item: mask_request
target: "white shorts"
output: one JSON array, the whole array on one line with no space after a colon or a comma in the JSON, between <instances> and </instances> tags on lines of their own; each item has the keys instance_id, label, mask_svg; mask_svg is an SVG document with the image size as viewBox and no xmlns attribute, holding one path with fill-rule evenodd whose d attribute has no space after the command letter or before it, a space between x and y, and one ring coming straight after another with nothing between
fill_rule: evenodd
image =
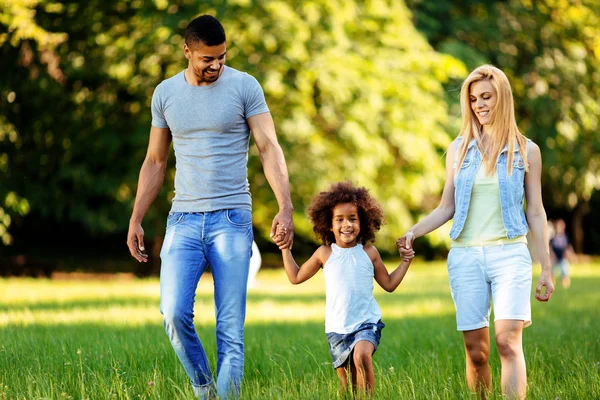
<instances>
[{"instance_id":1,"label":"white shorts","mask_svg":"<svg viewBox=\"0 0 600 400\"><path fill-rule=\"evenodd\" d=\"M501 320L524 320L524 327L531 325L531 306L530 299L532 284L532 260L525 242L505 245L464 247L452 247L448 256L448 270L451 291L456 310L457 330L462 331L472 330L488 327L491 307L490 298L494 301L494 321Z\"/></svg>"}]
</instances>

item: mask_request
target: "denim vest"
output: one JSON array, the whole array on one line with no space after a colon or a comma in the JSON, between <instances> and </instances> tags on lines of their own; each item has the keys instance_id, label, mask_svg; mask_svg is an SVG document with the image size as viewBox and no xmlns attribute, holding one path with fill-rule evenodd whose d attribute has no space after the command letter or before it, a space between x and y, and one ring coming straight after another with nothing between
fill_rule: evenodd
<instances>
[{"instance_id":1,"label":"denim vest","mask_svg":"<svg viewBox=\"0 0 600 400\"><path fill-rule=\"evenodd\" d=\"M518 151L518 145L515 146L512 175L508 176L507 163L508 144L501 152L497 162L497 173L499 184L501 209L503 222L509 239L524 235L528 232L528 226L524 210L524 188L525 166L521 155ZM459 236L464 226L468 212L473 184L479 167L482 161L482 156L476 144L476 140L472 139L468 146L468 151L463 163L454 178L455 192L455 210L452 228L450 232L450 238L455 241ZM462 139L460 135L456 140L457 152ZM458 154L454 162L454 168L457 169ZM528 153L530 140L528 138L527 151Z\"/></svg>"}]
</instances>

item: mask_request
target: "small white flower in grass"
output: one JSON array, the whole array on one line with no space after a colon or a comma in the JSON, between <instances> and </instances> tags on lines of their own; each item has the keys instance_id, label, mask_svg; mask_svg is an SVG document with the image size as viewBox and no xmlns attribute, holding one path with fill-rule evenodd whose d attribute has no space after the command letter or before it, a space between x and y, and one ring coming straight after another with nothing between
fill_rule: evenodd
<instances>
[{"instance_id":1,"label":"small white flower in grass","mask_svg":"<svg viewBox=\"0 0 600 400\"><path fill-rule=\"evenodd\" d=\"M78 349L77 352L78 355L82 354L81 353L81 349Z\"/></svg>"},{"instance_id":2,"label":"small white flower in grass","mask_svg":"<svg viewBox=\"0 0 600 400\"><path fill-rule=\"evenodd\" d=\"M389 367L389 369L390 373L394 373L395 371L393 366Z\"/></svg>"}]
</instances>

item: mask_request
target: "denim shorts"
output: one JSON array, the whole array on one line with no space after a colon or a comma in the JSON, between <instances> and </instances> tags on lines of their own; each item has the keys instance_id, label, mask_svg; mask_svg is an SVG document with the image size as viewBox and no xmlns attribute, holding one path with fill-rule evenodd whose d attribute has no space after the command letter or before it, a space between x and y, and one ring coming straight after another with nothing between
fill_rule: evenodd
<instances>
[{"instance_id":1,"label":"denim shorts","mask_svg":"<svg viewBox=\"0 0 600 400\"><path fill-rule=\"evenodd\" d=\"M368 341L373 344L376 351L381 338L381 332L385 325L380 319L377 323L363 323L353 332L346 334L340 334L332 332L327 333L327 337L329 345L329 349L332 359L332 364L333 368L337 368L345 364L352 352L356 344L360 341Z\"/></svg>"},{"instance_id":2,"label":"denim shorts","mask_svg":"<svg viewBox=\"0 0 600 400\"><path fill-rule=\"evenodd\" d=\"M448 268L450 285L452 296L456 309L457 330L462 331L473 330L488 327L492 300L494 309L494 320L522 320L525 328L531 324L531 310L530 299L532 284L532 261L526 243L516 243L504 245L464 247L452 247L448 256Z\"/></svg>"}]
</instances>

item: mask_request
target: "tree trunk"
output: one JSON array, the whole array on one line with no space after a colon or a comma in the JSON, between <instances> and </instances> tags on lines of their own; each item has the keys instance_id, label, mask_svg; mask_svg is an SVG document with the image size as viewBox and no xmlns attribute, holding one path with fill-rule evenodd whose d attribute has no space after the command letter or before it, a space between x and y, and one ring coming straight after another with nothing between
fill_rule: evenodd
<instances>
[{"instance_id":1,"label":"tree trunk","mask_svg":"<svg viewBox=\"0 0 600 400\"><path fill-rule=\"evenodd\" d=\"M583 225L585 216L589 211L589 204L586 200L586 202L580 202L575 209L573 214L572 221L572 244L575 251L577 254L583 253L584 233Z\"/></svg>"}]
</instances>

